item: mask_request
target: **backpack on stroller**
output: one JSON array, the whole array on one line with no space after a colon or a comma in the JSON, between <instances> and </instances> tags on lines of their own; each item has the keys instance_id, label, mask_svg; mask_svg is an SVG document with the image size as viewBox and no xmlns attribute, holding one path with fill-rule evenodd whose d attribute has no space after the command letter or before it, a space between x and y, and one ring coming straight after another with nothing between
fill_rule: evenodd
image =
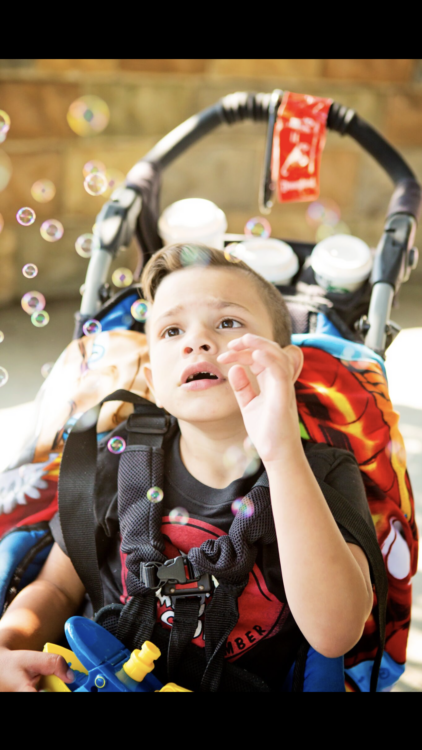
<instances>
[{"instance_id":1,"label":"backpack on stroller","mask_svg":"<svg viewBox=\"0 0 422 750\"><path fill-rule=\"evenodd\" d=\"M361 469L388 580L388 593L374 550L372 567L377 569L378 587L374 609L360 641L344 659L348 690L390 689L404 669L411 600L410 580L417 566L417 536L411 487L405 465L403 444L388 394L382 357L395 332L389 321L392 300L415 263L413 240L421 202L420 186L401 157L382 137L352 111L333 103L328 114L327 126L343 135L348 133L384 167L396 186L387 216L385 230L378 247L371 281L351 294L322 293L305 262L314 246L289 240L299 258L300 268L290 287L280 287L293 318L293 342L303 347L306 363L297 384L297 398L303 439L325 443L354 452ZM135 232L141 252L135 280L145 262L162 244L157 231L159 190L162 169L202 136L221 123L232 124L247 118L270 123L279 102L279 94L238 94L232 94L172 131L129 172L125 186L117 190L98 216L96 227L102 244L90 260L81 310L77 313L74 340L61 356L37 397L37 414L32 435L0 480L3 513L0 517L0 608L4 610L19 590L36 576L53 542L47 523L57 510L57 484L63 447L71 435L66 452L66 470L59 482L71 491L72 469L69 460L80 437L95 470L92 439L103 440L130 415L125 401L135 402L135 414L158 413L138 365L148 357L143 325L130 316L131 305L143 294L137 284L112 297L106 281L111 260ZM294 685L306 690L306 653L296 662ZM92 317L101 322L102 334L82 337L82 326ZM341 515L345 525L352 523L354 535L361 534L342 508L337 508L332 511ZM28 502L31 476L38 482L38 497ZM261 196L263 204L268 200L268 172L266 168ZM97 387L85 388L91 373L96 370ZM70 555L89 592L92 585ZM110 364L114 365L112 383L104 374ZM81 416L96 405L95 419ZM101 598L93 594L95 612L101 608ZM101 623L112 629L118 626L107 617ZM90 506L83 495L80 508ZM212 675L209 689L216 689ZM95 545L90 560L96 560ZM62 394L56 396L59 381Z\"/></svg>"}]
</instances>

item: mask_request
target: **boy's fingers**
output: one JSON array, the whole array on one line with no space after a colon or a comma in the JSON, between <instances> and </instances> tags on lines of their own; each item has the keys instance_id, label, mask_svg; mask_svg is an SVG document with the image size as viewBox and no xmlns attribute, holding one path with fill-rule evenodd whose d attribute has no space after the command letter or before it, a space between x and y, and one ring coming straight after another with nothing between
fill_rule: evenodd
<instances>
[{"instance_id":1,"label":"boy's fingers","mask_svg":"<svg viewBox=\"0 0 422 750\"><path fill-rule=\"evenodd\" d=\"M235 365L229 370L228 377L230 383L240 407L243 408L247 406L256 396L245 371L242 366Z\"/></svg>"},{"instance_id":2,"label":"boy's fingers","mask_svg":"<svg viewBox=\"0 0 422 750\"><path fill-rule=\"evenodd\" d=\"M227 346L229 351L233 350L237 351L243 349L248 348L257 349L255 348L272 350L280 352L282 350L278 343L257 335L248 333L241 337L230 341Z\"/></svg>"},{"instance_id":3,"label":"boy's fingers","mask_svg":"<svg viewBox=\"0 0 422 750\"><path fill-rule=\"evenodd\" d=\"M68 665L63 657L57 654L50 654L33 652L33 657L28 671L33 673L35 675L55 675L64 681L69 682L73 681L74 676Z\"/></svg>"}]
</instances>

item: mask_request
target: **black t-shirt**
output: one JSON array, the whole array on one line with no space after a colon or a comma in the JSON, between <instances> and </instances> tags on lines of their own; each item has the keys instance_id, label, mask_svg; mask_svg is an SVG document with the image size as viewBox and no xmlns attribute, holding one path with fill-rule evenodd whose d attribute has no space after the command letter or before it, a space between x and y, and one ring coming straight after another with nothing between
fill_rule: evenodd
<instances>
[{"instance_id":1,"label":"black t-shirt","mask_svg":"<svg viewBox=\"0 0 422 750\"><path fill-rule=\"evenodd\" d=\"M249 576L249 581L238 601L239 619L227 641L226 658L262 677L272 689L278 690L294 659L302 637L286 601L277 546L275 542L260 546L255 564ZM180 433L178 427L163 445L165 466L162 529L166 544L165 554L170 559L201 545L207 538L215 538L227 533L233 520L232 503L249 492L264 469L262 462L255 474L239 478L223 489L215 489L203 484L192 476L182 462L179 449ZM104 590L105 604L120 602L125 603L127 599L125 555L120 550L120 538L117 508L117 480L118 458L107 452L105 439L99 445L99 453L103 456L102 465L108 467L97 475L95 510L99 535L108 539L101 566L101 574ZM324 481L349 500L373 528L372 521L360 472L354 456L349 452L324 445L310 445L304 440L305 454L316 450L328 465ZM171 628L173 613L170 600L158 594L157 616L163 627ZM197 629L193 642L203 648L203 614L210 597L201 608ZM50 524L56 542L66 552L57 514ZM183 508L188 516L187 523L173 522L168 514L173 508ZM343 536L347 542L356 542L349 532L339 526ZM119 434L125 436L124 429L120 428Z\"/></svg>"}]
</instances>

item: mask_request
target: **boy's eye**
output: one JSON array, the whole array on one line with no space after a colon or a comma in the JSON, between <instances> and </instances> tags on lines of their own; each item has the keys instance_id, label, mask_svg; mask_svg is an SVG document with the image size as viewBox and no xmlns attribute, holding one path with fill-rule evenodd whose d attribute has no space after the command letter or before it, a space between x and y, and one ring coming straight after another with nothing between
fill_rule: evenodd
<instances>
[{"instance_id":1,"label":"boy's eye","mask_svg":"<svg viewBox=\"0 0 422 750\"><path fill-rule=\"evenodd\" d=\"M226 318L221 321L219 325L223 325L223 328L230 329L240 327L243 325L238 321L234 319L228 318ZM165 335L171 331L179 331L181 330L178 326L174 326L168 328L164 330L161 336L165 338L174 337L173 334L172 334L168 336ZM236 326L232 325L224 326L223 324L228 322L232 324L237 324Z\"/></svg>"}]
</instances>

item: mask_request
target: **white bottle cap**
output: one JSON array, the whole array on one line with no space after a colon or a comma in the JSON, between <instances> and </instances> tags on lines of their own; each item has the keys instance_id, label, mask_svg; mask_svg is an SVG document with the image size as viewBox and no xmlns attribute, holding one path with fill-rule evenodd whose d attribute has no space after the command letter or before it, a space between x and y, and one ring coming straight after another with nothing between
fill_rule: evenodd
<instances>
[{"instance_id":1,"label":"white bottle cap","mask_svg":"<svg viewBox=\"0 0 422 750\"><path fill-rule=\"evenodd\" d=\"M368 277L372 268L373 261L370 249L367 244L357 237L342 234L338 234L326 238L317 244L313 249L310 260L318 284L329 291L338 291L351 292L359 288Z\"/></svg>"},{"instance_id":2,"label":"white bottle cap","mask_svg":"<svg viewBox=\"0 0 422 750\"><path fill-rule=\"evenodd\" d=\"M224 240L223 236L227 228L227 220L223 211L214 203L205 199L192 198L178 201L167 207L162 214L158 222L158 231L165 244L189 242L196 242L220 249L224 249Z\"/></svg>"},{"instance_id":3,"label":"white bottle cap","mask_svg":"<svg viewBox=\"0 0 422 750\"><path fill-rule=\"evenodd\" d=\"M287 242L272 238L258 238L249 239L234 246L232 251L235 256L243 261L268 281L275 284L282 285L288 285L298 270L299 266L299 260L292 247Z\"/></svg>"}]
</instances>

